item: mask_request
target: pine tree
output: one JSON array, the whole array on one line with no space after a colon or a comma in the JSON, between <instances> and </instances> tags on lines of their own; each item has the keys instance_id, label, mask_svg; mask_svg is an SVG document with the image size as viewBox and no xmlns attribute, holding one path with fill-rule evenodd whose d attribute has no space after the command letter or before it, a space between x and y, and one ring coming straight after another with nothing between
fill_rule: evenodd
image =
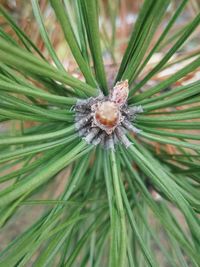
<instances>
[{"instance_id":1,"label":"pine tree","mask_svg":"<svg viewBox=\"0 0 200 267\"><path fill-rule=\"evenodd\" d=\"M200 14L198 1L149 0L139 1L140 9L131 25L124 23L121 13L126 1L112 0L104 1L98 0L44 1L32 0L28 5L32 9L35 19L30 21L37 24L43 49L34 40L34 31L29 35L17 24L16 18L0 5L0 128L0 222L2 236L9 236L9 227L22 224L20 231L13 240L3 245L0 254L0 267L29 266L88 266L93 267L104 266L115 267L170 266L175 267L200 266L200 226L198 214L200 209L199 181L200 173L199 161L200 155L200 82L198 78L198 69L200 65L199 34ZM64 59L57 55L61 29L65 41L64 45L69 52L67 60L73 64L73 71L63 63ZM52 33L58 37L58 45L53 43ZM47 12L52 15L47 28ZM27 224L23 224L23 216L29 218ZM128 39L119 30L129 33ZM162 76L164 71L168 71L166 76Z\"/></svg>"}]
</instances>

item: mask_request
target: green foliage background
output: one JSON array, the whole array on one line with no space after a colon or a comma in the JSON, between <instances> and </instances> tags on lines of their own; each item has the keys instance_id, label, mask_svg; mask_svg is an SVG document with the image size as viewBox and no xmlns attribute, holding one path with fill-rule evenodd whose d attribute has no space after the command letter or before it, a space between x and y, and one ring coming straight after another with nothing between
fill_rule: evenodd
<instances>
[{"instance_id":1,"label":"green foliage background","mask_svg":"<svg viewBox=\"0 0 200 267\"><path fill-rule=\"evenodd\" d=\"M200 154L200 80L178 86L176 82L200 68L199 50L192 49L199 44L199 33L200 13L198 9L182 23L178 30L173 31L177 22L184 17L191 2L186 0L179 1L167 0L145 0L141 5L137 20L133 24L126 50L121 57L121 62L112 85L121 80L128 79L130 87L129 106L142 105L145 112L137 116L135 124L142 131L136 136L128 135L133 144L127 149L119 144L114 151L92 146L80 139L75 129L73 107L78 98L97 96L100 87L106 95L110 89L101 46L115 59L118 39L116 24L120 11L121 1L107 1L107 18L101 1L87 0L64 1L50 0L47 4L56 17L71 53L83 78L77 78L66 70L58 56L51 41L51 36L45 27L44 15L37 0L31 0L32 8L46 50L48 55L44 55L29 37L16 23L14 18L1 6L0 15L12 29L14 35L7 32L3 23L0 30L0 126L8 123L11 130L0 132L0 225L3 233L10 222L18 221L21 208L25 206L26 214L31 216L32 209L42 207L38 218L33 219L25 229L0 252L0 266L67 266L108 266L112 267L141 266L196 266L200 266L200 224L198 215L200 208L199 180L200 176L199 158ZM190 58L181 68L155 84L148 86L149 81L167 67ZM145 71L150 59L158 52L164 51L162 58L151 68ZM60 183L62 187L55 199L51 197L52 187L56 190ZM99 27L99 18L108 22L110 33L106 32L104 21ZM182 52L183 56L169 63L173 56ZM190 47L190 53L185 52L185 46ZM159 37L155 39L156 33L161 29ZM163 257L161 264L158 255ZM170 10L172 4L176 9ZM177 209L181 215L177 217ZM172 154L169 147L173 148Z\"/></svg>"}]
</instances>

